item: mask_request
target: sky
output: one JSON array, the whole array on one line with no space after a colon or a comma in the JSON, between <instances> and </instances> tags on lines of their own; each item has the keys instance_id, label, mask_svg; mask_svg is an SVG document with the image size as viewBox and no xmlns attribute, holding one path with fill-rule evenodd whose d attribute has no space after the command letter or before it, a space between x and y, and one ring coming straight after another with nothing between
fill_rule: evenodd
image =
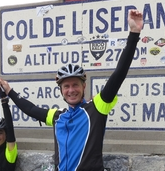
<instances>
[{"instance_id":1,"label":"sky","mask_svg":"<svg viewBox=\"0 0 165 171\"><path fill-rule=\"evenodd\" d=\"M0 0L0 8L2 6L15 5L19 5L31 3L43 2L52 1L50 0Z\"/></svg>"}]
</instances>

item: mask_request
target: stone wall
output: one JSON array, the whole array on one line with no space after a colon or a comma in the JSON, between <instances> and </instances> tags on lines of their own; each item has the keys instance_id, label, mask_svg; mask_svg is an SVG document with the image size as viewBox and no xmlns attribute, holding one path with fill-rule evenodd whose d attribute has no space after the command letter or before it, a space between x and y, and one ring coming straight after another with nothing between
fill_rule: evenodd
<instances>
[{"instance_id":1,"label":"stone wall","mask_svg":"<svg viewBox=\"0 0 165 171\"><path fill-rule=\"evenodd\" d=\"M105 170L103 171L165 171L165 156L151 155L152 156L136 155L115 155L105 154L107 155L103 155L103 158ZM18 157L16 171L53 171L53 152L46 152L28 151L23 151L19 152ZM50 169L47 168L49 167Z\"/></svg>"}]
</instances>

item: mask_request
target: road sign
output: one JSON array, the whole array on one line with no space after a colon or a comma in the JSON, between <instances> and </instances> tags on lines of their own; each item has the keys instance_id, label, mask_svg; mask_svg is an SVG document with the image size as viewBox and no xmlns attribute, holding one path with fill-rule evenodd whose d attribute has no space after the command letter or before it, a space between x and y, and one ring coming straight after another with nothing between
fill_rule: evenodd
<instances>
[{"instance_id":1,"label":"road sign","mask_svg":"<svg viewBox=\"0 0 165 171\"><path fill-rule=\"evenodd\" d=\"M144 16L144 25L137 48L134 55L134 59L131 66L131 69L140 68L138 69L165 68L165 33L164 35L165 20L164 13L165 5L163 0L158 1L152 0L145 1L127 0L119 1L95 1L79 3L75 3L52 4L45 6L20 7L9 9L5 9L1 10L1 20L2 30L1 39L2 49L1 54L2 62L1 66L3 75L14 74L22 74L47 73L56 72L59 67L69 63L82 65L87 71L114 69L125 46L127 41L127 37L129 33L129 28L127 20L128 14L128 10L132 8L136 8L143 12Z\"/></svg>"},{"instance_id":2,"label":"road sign","mask_svg":"<svg viewBox=\"0 0 165 171\"><path fill-rule=\"evenodd\" d=\"M165 93L165 83L164 79L165 75L146 75L144 76L128 76L123 83L118 93L118 102L108 117L107 124L107 128L112 129L116 129L145 130L164 130L165 112L165 105L164 101ZM93 77L91 87L91 96L93 96L99 92L104 86L108 78L109 77Z\"/></svg>"}]
</instances>

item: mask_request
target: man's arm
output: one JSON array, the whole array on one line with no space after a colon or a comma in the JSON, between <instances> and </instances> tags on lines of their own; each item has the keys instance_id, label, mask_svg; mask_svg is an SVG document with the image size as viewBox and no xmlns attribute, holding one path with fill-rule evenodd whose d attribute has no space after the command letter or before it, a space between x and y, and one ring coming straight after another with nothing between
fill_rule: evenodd
<instances>
[{"instance_id":1,"label":"man's arm","mask_svg":"<svg viewBox=\"0 0 165 171\"><path fill-rule=\"evenodd\" d=\"M101 96L104 101L107 102L112 102L119 89L127 74L132 61L137 44L137 43L139 40L139 36L143 26L143 15L137 10L130 10L129 13L128 17L128 21L130 28L130 35L129 33L127 44L125 48L122 53L116 68L112 75L111 75L104 88L101 92Z\"/></svg>"},{"instance_id":2,"label":"man's arm","mask_svg":"<svg viewBox=\"0 0 165 171\"><path fill-rule=\"evenodd\" d=\"M9 163L15 163L17 158L18 153L17 151L17 147L16 140L14 132L13 122L11 114L8 103L9 101L9 100L5 93L3 92L2 91L0 87L0 95L3 111L4 116L6 125L5 127L6 139L6 149L5 153L6 159Z\"/></svg>"},{"instance_id":3,"label":"man's arm","mask_svg":"<svg viewBox=\"0 0 165 171\"><path fill-rule=\"evenodd\" d=\"M14 148L16 144L16 141L14 131L13 123L10 108L9 110L9 106L8 104L9 100L5 93L3 92L2 91L0 87L0 95L3 111L3 112L6 124L6 139L9 150L10 151L12 151Z\"/></svg>"},{"instance_id":4,"label":"man's arm","mask_svg":"<svg viewBox=\"0 0 165 171\"><path fill-rule=\"evenodd\" d=\"M40 108L36 106L36 105L29 101L23 98L17 93L12 89L11 89L8 95L13 101L17 106L20 109L26 114L29 116L30 116L40 121L45 122L46 122L46 119L48 111L47 109Z\"/></svg>"},{"instance_id":5,"label":"man's arm","mask_svg":"<svg viewBox=\"0 0 165 171\"><path fill-rule=\"evenodd\" d=\"M5 127L6 139L6 149L5 153L6 159L9 163L15 163L17 158L18 153L17 151L17 147L15 135L14 130L12 118L10 108L9 110L9 106L8 104L9 100L5 93L3 92L2 91L0 87L0 95L3 111L4 116L6 125Z\"/></svg>"},{"instance_id":6,"label":"man's arm","mask_svg":"<svg viewBox=\"0 0 165 171\"><path fill-rule=\"evenodd\" d=\"M3 89L5 92L13 101L17 106L20 109L26 114L29 116L30 116L38 120L46 123L46 119L48 111L48 109L46 109L40 108L31 102L23 98L17 93L12 89L11 88L7 81L6 81L1 78L0 79L0 84Z\"/></svg>"}]
</instances>

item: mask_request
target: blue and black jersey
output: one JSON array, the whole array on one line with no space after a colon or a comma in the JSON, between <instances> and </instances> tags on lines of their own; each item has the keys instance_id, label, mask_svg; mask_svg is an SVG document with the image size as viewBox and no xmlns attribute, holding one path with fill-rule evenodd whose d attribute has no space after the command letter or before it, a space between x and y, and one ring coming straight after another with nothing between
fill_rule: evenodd
<instances>
[{"instance_id":1,"label":"blue and black jersey","mask_svg":"<svg viewBox=\"0 0 165 171\"><path fill-rule=\"evenodd\" d=\"M70 107L67 109L60 110L58 109L43 109L36 106L28 100L22 98L12 89L9 93L9 95L14 102L22 111L28 115L41 121L46 123L47 125L54 126L55 150L55 163L59 171L102 171L104 170L103 166L102 155L103 140L107 118L107 116L111 110L115 105L117 101L117 93L122 83L126 77L128 71L133 58L137 43L139 40L139 33L129 33L127 44L122 53L117 66L115 70L110 77L101 92L94 96L92 100L87 103L84 98L83 101L75 106L74 108Z\"/></svg>"},{"instance_id":2,"label":"blue and black jersey","mask_svg":"<svg viewBox=\"0 0 165 171\"><path fill-rule=\"evenodd\" d=\"M56 151L55 154L57 154L55 160L56 165L60 164L59 165L59 170L69 170L67 171L76 170L91 170L103 170L102 155L103 137L104 135L107 116L109 112L117 102L117 97L115 97L114 101L110 103L105 103L101 98L99 93L94 99L88 102L84 101L73 108L70 106L68 110L64 109L63 111L56 110L53 121L54 127L54 132L56 139L56 143L55 147ZM52 126L52 122L49 123L50 118L48 112L47 124ZM51 109L50 112L50 117L51 115Z\"/></svg>"}]
</instances>

